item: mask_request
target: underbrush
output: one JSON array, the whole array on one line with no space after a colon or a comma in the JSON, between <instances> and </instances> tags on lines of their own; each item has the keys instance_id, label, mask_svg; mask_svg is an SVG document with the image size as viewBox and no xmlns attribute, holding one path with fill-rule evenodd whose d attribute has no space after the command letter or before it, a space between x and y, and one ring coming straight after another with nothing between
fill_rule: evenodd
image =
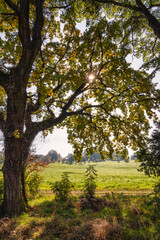
<instances>
[{"instance_id":1,"label":"underbrush","mask_svg":"<svg viewBox=\"0 0 160 240\"><path fill-rule=\"evenodd\" d=\"M105 201L107 204L97 210L98 209L87 208L83 209L80 207L81 197L73 196L63 202L58 200L52 195L44 196L33 200L29 202L31 207L30 211L18 217L10 219L6 218L2 218L0 221L0 239L7 240L11 239L14 240L28 239L51 240L76 240L81 239L96 240L94 239L105 240L107 239L112 240L160 240L160 220L156 203L155 202L155 195L141 196L132 196L121 194L111 194L106 194L103 198L103 202Z\"/></svg>"}]
</instances>

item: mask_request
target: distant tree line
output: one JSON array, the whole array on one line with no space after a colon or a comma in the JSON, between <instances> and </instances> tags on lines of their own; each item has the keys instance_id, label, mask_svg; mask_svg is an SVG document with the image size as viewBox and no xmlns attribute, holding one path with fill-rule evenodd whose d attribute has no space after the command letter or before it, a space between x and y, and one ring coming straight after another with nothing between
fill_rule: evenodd
<instances>
[{"instance_id":1,"label":"distant tree line","mask_svg":"<svg viewBox=\"0 0 160 240\"><path fill-rule=\"evenodd\" d=\"M46 155L38 154L34 156L34 162L40 162L53 163L57 163L68 164L70 165L77 162L76 160L70 152L66 157L63 158L57 151L52 149ZM105 160L102 160L99 152L94 152L92 155L88 156L85 151L84 151L80 164L92 162L101 162ZM123 159L120 154L116 154L115 151L112 156L112 159L106 158L106 160L115 161L119 162L122 161L129 162L129 160L127 159ZM0 164L2 164L4 160L4 156L3 152L0 152ZM130 159L131 160L137 160L137 155L135 151L131 156Z\"/></svg>"},{"instance_id":2,"label":"distant tree line","mask_svg":"<svg viewBox=\"0 0 160 240\"><path fill-rule=\"evenodd\" d=\"M60 154L59 154L54 150L50 150L46 156L39 156L40 161L51 162L51 163L60 162L63 164L68 164L70 165L74 163L77 163L77 161L73 156L73 154L69 153L66 157L62 158ZM102 160L99 152L95 152L89 156L87 155L85 151L84 150L80 164L92 162L101 162L105 160ZM123 159L120 154L113 153L112 159L106 158L106 160L115 161L119 162L122 161L129 162L129 160L127 159ZM135 153L131 156L131 160L135 160L136 156L136 153Z\"/></svg>"},{"instance_id":3,"label":"distant tree line","mask_svg":"<svg viewBox=\"0 0 160 240\"><path fill-rule=\"evenodd\" d=\"M55 163L70 164L77 163L76 159L75 159L71 153L70 153L65 157L63 158L57 151L52 149L46 155L40 154L33 154L34 156L33 162L38 162ZM80 164L92 162L100 162L105 161L103 160L102 160L99 152L94 152L92 155L88 156L85 151L84 151ZM129 162L129 160L127 159L123 159L120 154L113 153L112 159L106 158L105 160L110 161L115 161L119 162L122 161ZM0 152L0 164L2 164L4 160L4 156L3 152ZM132 154L130 158L132 160L137 160L137 157L136 152Z\"/></svg>"}]
</instances>

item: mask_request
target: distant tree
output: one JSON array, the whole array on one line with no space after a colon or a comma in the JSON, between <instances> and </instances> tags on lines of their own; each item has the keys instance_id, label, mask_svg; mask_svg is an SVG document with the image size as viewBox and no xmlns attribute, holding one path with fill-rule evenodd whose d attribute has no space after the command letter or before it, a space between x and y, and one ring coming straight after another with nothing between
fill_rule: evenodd
<instances>
[{"instance_id":1,"label":"distant tree","mask_svg":"<svg viewBox=\"0 0 160 240\"><path fill-rule=\"evenodd\" d=\"M115 151L112 156L112 159L115 161L119 162L123 160L122 156L121 155L116 153Z\"/></svg>"},{"instance_id":2,"label":"distant tree","mask_svg":"<svg viewBox=\"0 0 160 240\"><path fill-rule=\"evenodd\" d=\"M52 162L55 160L56 162L59 156L58 153L54 150L50 150L47 155L47 157L49 157L51 162Z\"/></svg>"},{"instance_id":3,"label":"distant tree","mask_svg":"<svg viewBox=\"0 0 160 240\"><path fill-rule=\"evenodd\" d=\"M139 171L144 171L145 174L150 176L151 175L160 176L160 122L157 122L156 124L156 128L153 132L151 136L152 137L148 139L148 143L146 148L142 148L138 153L137 151L137 157L140 163Z\"/></svg>"},{"instance_id":4,"label":"distant tree","mask_svg":"<svg viewBox=\"0 0 160 240\"><path fill-rule=\"evenodd\" d=\"M129 163L129 159L124 159L124 162Z\"/></svg>"},{"instance_id":5,"label":"distant tree","mask_svg":"<svg viewBox=\"0 0 160 240\"><path fill-rule=\"evenodd\" d=\"M59 153L58 155L57 161L58 163L62 162L62 158L63 159L61 155Z\"/></svg>"},{"instance_id":6,"label":"distant tree","mask_svg":"<svg viewBox=\"0 0 160 240\"><path fill-rule=\"evenodd\" d=\"M83 152L81 163L82 162L87 162L85 161L93 162L97 162L102 161L99 151L98 153L94 152L93 154L87 155L86 156L86 151Z\"/></svg>"},{"instance_id":7,"label":"distant tree","mask_svg":"<svg viewBox=\"0 0 160 240\"><path fill-rule=\"evenodd\" d=\"M70 165L74 163L75 161L75 159L72 154L69 153L63 160L63 163L70 164Z\"/></svg>"},{"instance_id":8,"label":"distant tree","mask_svg":"<svg viewBox=\"0 0 160 240\"><path fill-rule=\"evenodd\" d=\"M97 161L101 160L100 153L96 153L94 152L90 157L90 161L94 162Z\"/></svg>"},{"instance_id":9,"label":"distant tree","mask_svg":"<svg viewBox=\"0 0 160 240\"><path fill-rule=\"evenodd\" d=\"M80 162L82 163L86 163L86 159L85 156L82 156L82 158Z\"/></svg>"}]
</instances>

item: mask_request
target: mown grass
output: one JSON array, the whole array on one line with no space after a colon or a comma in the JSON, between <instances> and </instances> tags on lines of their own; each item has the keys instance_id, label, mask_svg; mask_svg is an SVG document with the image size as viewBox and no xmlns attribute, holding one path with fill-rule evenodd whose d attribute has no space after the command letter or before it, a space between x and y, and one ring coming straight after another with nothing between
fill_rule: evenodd
<instances>
[{"instance_id":1,"label":"mown grass","mask_svg":"<svg viewBox=\"0 0 160 240\"><path fill-rule=\"evenodd\" d=\"M139 164L132 161L128 163L122 162L119 163L110 161L103 162L97 163L96 162L95 167L97 171L97 183L98 189L107 190L127 190L131 191L145 190L149 190L153 189L153 187L157 180L153 177L149 177L145 175L137 170ZM61 176L63 172L68 172L70 180L74 183L76 189L82 189L83 187L84 177L86 169L88 164L81 165L79 164L68 165L59 163L60 164L50 164L44 171L40 173L43 177L44 181L40 188L45 190L49 189L49 182L60 180Z\"/></svg>"}]
</instances>

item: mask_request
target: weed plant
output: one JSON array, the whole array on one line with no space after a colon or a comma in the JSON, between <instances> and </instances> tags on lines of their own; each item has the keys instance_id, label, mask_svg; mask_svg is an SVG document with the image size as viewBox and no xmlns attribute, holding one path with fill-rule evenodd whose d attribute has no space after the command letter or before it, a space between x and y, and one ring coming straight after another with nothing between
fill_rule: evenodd
<instances>
[{"instance_id":1,"label":"weed plant","mask_svg":"<svg viewBox=\"0 0 160 240\"><path fill-rule=\"evenodd\" d=\"M71 191L73 188L74 187L72 183L69 179L68 173L66 172L64 172L61 177L61 180L59 181L53 182L55 183L50 183L51 189L56 196L56 199L63 202L67 200L70 197Z\"/></svg>"},{"instance_id":2,"label":"weed plant","mask_svg":"<svg viewBox=\"0 0 160 240\"><path fill-rule=\"evenodd\" d=\"M85 176L84 189L84 194L87 199L89 199L94 198L97 185L96 180L97 174L97 170L96 170L94 165L89 165L86 170Z\"/></svg>"}]
</instances>

